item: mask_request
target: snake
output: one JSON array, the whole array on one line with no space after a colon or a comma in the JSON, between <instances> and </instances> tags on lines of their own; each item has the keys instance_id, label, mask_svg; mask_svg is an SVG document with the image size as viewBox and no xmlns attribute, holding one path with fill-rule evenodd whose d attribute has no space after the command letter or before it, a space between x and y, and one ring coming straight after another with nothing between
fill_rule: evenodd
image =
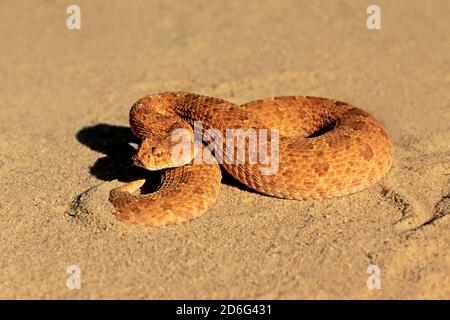
<instances>
[{"instance_id":1,"label":"snake","mask_svg":"<svg viewBox=\"0 0 450 320\"><path fill-rule=\"evenodd\" d=\"M182 223L203 215L213 207L219 195L223 169L242 184L262 195L285 199L314 201L339 197L359 192L374 184L387 174L393 162L393 149L392 142L384 127L369 113L351 104L333 99L309 96L289 96L271 97L238 105L220 98L185 92L161 92L145 96L132 105L129 115L130 130L141 140L133 159L134 165L160 173L155 190L149 193L141 192L147 179L139 179L110 190L109 199L115 209L114 215L119 221L150 226L160 226Z\"/></svg>"}]
</instances>

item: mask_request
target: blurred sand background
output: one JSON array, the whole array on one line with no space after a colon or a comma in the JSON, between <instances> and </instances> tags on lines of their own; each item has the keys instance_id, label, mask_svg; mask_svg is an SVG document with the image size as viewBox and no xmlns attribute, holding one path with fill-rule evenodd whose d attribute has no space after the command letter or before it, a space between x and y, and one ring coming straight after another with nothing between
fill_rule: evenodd
<instances>
[{"instance_id":1,"label":"blurred sand background","mask_svg":"<svg viewBox=\"0 0 450 320\"><path fill-rule=\"evenodd\" d=\"M20 1L0 2L0 298L254 298L258 299L337 298L450 298L450 23L450 1L437 1L283 1ZM249 192L227 178L222 185L220 198L211 212L189 223L159 229L131 226L115 221L107 200L110 188L147 174L130 165L128 114L130 105L143 95L164 90L184 90L221 97L239 103L274 95L316 95L350 102L370 112L385 125L395 144L395 165L382 181L368 190L342 198L320 202L305 202L274 199ZM382 30L369 31L366 27L366 7L378 3L382 14ZM74 2L81 7L81 30L66 30L66 7ZM82 290L66 289L67 266L80 265ZM367 289L367 266L374 264L381 268L381 290Z\"/></svg>"}]
</instances>

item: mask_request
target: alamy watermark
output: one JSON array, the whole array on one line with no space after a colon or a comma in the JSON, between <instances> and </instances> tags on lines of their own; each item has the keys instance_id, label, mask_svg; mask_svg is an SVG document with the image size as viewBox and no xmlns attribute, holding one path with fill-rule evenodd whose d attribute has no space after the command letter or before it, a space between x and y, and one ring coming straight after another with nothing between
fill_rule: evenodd
<instances>
[{"instance_id":1,"label":"alamy watermark","mask_svg":"<svg viewBox=\"0 0 450 320\"><path fill-rule=\"evenodd\" d=\"M377 265L369 265L367 269L367 274L371 275L367 278L366 285L367 283L367 288L371 290L377 289L381 289L381 271L379 266Z\"/></svg>"},{"instance_id":2,"label":"alamy watermark","mask_svg":"<svg viewBox=\"0 0 450 320\"><path fill-rule=\"evenodd\" d=\"M81 30L81 7L75 4L71 4L66 8L66 12L69 16L66 19L66 25L67 29L72 30ZM368 6L366 11L369 15L366 21L366 25L369 30L381 30L381 10L379 6L373 4Z\"/></svg>"},{"instance_id":3,"label":"alamy watermark","mask_svg":"<svg viewBox=\"0 0 450 320\"><path fill-rule=\"evenodd\" d=\"M213 164L215 160L220 164L228 164L232 165L247 164L260 164L265 166L260 168L261 175L272 175L278 173L279 163L279 135L279 129L251 128L245 130L239 128L222 131L214 128L204 129L201 121L194 121L194 135L192 140L192 133L187 129L177 129L172 132L171 137L172 141L177 143L172 150L171 156L173 161L177 163L185 163L185 159L193 159L193 164ZM201 147L203 143L207 144L205 149ZM211 157L212 152L216 157ZM194 142L194 148L191 147Z\"/></svg>"},{"instance_id":4,"label":"alamy watermark","mask_svg":"<svg viewBox=\"0 0 450 320\"><path fill-rule=\"evenodd\" d=\"M79 6L77 5L72 5L74 4L67 6L66 13L70 15L66 18L66 25L67 29L72 30L77 30L81 29L81 10Z\"/></svg>"},{"instance_id":5,"label":"alamy watermark","mask_svg":"<svg viewBox=\"0 0 450 320\"><path fill-rule=\"evenodd\" d=\"M73 290L77 289L77 290L81 289L81 270L79 266L77 265L71 265L67 267L66 272L69 275L66 280L66 286L69 290Z\"/></svg>"},{"instance_id":6,"label":"alamy watermark","mask_svg":"<svg viewBox=\"0 0 450 320\"><path fill-rule=\"evenodd\" d=\"M369 14L369 15L366 21L366 25L369 30L377 30L381 29L381 10L379 6L377 5L371 5L367 7L367 14Z\"/></svg>"}]
</instances>

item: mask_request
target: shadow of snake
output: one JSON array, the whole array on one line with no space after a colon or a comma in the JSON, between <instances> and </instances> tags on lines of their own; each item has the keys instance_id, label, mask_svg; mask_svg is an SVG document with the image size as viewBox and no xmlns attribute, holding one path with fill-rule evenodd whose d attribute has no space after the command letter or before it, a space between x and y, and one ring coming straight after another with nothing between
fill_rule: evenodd
<instances>
[{"instance_id":1,"label":"shadow of snake","mask_svg":"<svg viewBox=\"0 0 450 320\"><path fill-rule=\"evenodd\" d=\"M76 133L76 139L82 144L88 147L92 150L106 155L98 159L90 168L90 174L103 181L110 181L117 180L125 183L141 179L146 179L146 182L141 191L144 194L153 192L157 189L161 172L157 171L149 171L133 165L132 157L136 150L130 143L139 144L139 138L135 137L129 127L101 123L91 126L84 127ZM229 175L222 167L222 183L231 186L239 188L241 190L256 193L257 192L240 183Z\"/></svg>"}]
</instances>

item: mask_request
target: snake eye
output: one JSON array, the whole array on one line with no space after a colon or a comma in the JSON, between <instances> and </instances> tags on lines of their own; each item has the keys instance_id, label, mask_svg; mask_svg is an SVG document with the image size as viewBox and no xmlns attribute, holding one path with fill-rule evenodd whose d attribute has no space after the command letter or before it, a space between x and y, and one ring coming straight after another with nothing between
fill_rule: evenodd
<instances>
[{"instance_id":1,"label":"snake eye","mask_svg":"<svg viewBox=\"0 0 450 320\"><path fill-rule=\"evenodd\" d=\"M152 154L156 157L161 157L163 155L163 151L159 148L155 147L152 147Z\"/></svg>"}]
</instances>

